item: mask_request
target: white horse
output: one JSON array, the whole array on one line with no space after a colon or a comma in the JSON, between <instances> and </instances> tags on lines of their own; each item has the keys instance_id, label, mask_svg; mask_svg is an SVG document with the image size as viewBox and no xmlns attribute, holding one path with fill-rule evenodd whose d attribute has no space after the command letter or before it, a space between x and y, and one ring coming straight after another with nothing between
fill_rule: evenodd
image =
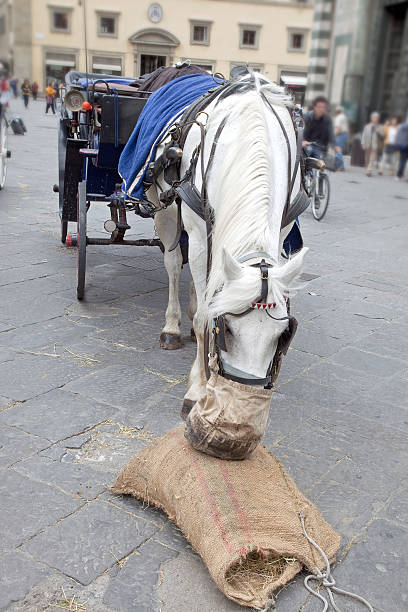
<instances>
[{"instance_id":1,"label":"white horse","mask_svg":"<svg viewBox=\"0 0 408 612\"><path fill-rule=\"evenodd\" d=\"M281 88L269 82L263 85L257 76L254 86L244 93L233 94L220 101L215 100L204 110L208 116L205 127L204 167L207 167L210 151L219 125L226 118L225 126L219 136L206 185L208 200L213 212L211 268L207 279L207 238L206 223L183 202L182 207L182 223L189 236L189 263L195 290L190 308L197 342L197 354L191 370L184 404L188 409L205 396L207 382L203 344L206 323L211 330L211 322L215 316L225 313L241 313L259 298L261 285L259 269L237 260L251 252L265 252L278 263L269 269L267 301L277 303L271 319L264 310L255 309L244 317L225 316L229 352L222 352L223 363L256 377L263 378L276 350L279 337L287 325L287 320L275 320L287 316L286 290L301 271L305 248L286 262L281 257L283 242L293 225L280 229L290 178L288 171L288 147L282 127L288 136L293 170L296 153L296 137L290 112L292 100ZM178 295L179 278L182 258L180 248L169 251L177 232L177 210L175 204L155 214L156 230L165 247L164 262L169 278L169 302L161 338L168 348L179 346L181 313ZM200 142L201 135L199 126L195 124L191 128L184 146L181 167L181 177L188 168L193 152ZM200 151L194 185L201 191L202 184ZM157 189L153 186L148 193L149 199L159 207ZM292 194L298 193L300 186L300 172L297 172ZM168 188L162 175L158 181L164 189ZM163 150L163 145L157 152L157 158Z\"/></svg>"}]
</instances>

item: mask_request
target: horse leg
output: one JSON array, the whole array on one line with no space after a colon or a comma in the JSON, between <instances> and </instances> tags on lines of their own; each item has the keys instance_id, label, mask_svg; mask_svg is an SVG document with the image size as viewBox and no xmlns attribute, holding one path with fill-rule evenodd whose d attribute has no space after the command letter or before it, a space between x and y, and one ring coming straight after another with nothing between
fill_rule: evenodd
<instances>
[{"instance_id":1,"label":"horse leg","mask_svg":"<svg viewBox=\"0 0 408 612\"><path fill-rule=\"evenodd\" d=\"M197 310L197 297L195 289L194 282L192 281L190 282L189 299L189 303L187 312L188 316L193 324L194 317ZM192 341L196 341L196 337L193 325L190 332Z\"/></svg>"},{"instance_id":2,"label":"horse leg","mask_svg":"<svg viewBox=\"0 0 408 612\"><path fill-rule=\"evenodd\" d=\"M186 419L191 409L197 401L206 395L206 383L207 381L205 369L204 352L204 331L199 320L199 317L196 313L193 320L193 329L197 343L197 349L196 356L189 374L187 391L184 397L181 413L182 418Z\"/></svg>"},{"instance_id":3,"label":"horse leg","mask_svg":"<svg viewBox=\"0 0 408 612\"><path fill-rule=\"evenodd\" d=\"M188 217L186 214L185 224L187 231L190 230L189 235L189 263L193 281L190 287L189 317L193 319L193 329L195 337L197 341L197 350L195 359L189 374L187 391L184 398L181 416L186 418L191 409L196 402L206 395L206 377L204 347L204 327L205 317L200 316L199 306L203 304L206 284L206 262L206 254L202 244L206 245L205 238L205 225L202 232L197 226L188 226ZM193 222L197 221L193 216Z\"/></svg>"},{"instance_id":4,"label":"horse leg","mask_svg":"<svg viewBox=\"0 0 408 612\"><path fill-rule=\"evenodd\" d=\"M164 246L164 264L168 275L169 283L168 304L165 315L165 324L160 335L160 347L168 350L172 350L181 348L181 336L180 332L181 316L181 310L179 300L179 281L182 263L182 259L181 250L179 245L172 251L169 250L173 243L177 232L177 209L172 206L165 210L158 211L155 216L155 227L158 235Z\"/></svg>"}]
</instances>

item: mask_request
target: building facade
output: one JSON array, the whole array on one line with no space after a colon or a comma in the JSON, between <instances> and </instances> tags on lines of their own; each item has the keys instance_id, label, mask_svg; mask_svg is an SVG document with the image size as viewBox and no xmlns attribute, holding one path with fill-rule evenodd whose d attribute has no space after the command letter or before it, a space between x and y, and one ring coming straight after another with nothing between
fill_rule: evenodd
<instances>
[{"instance_id":1,"label":"building facade","mask_svg":"<svg viewBox=\"0 0 408 612\"><path fill-rule=\"evenodd\" d=\"M402 118L407 117L408 107L408 0L317 0L313 25L308 87L306 99L309 104L317 93L325 93L333 107L339 104L343 105L354 129L359 131L373 110L379 111L384 119L392 115L398 115ZM320 64L321 75L315 83L312 66L317 57ZM313 38L315 32L320 28L324 35Z\"/></svg>"},{"instance_id":2,"label":"building facade","mask_svg":"<svg viewBox=\"0 0 408 612\"><path fill-rule=\"evenodd\" d=\"M61 81L68 70L76 70L136 77L163 65L170 65L180 60L189 59L213 72L219 72L228 77L232 67L245 63L262 72L269 78L286 84L301 96L306 83L314 0L162 0L158 3L147 0L23 0L0 0L0 61L8 65L10 72L21 78L27 77L38 82L42 89L50 79Z\"/></svg>"}]
</instances>

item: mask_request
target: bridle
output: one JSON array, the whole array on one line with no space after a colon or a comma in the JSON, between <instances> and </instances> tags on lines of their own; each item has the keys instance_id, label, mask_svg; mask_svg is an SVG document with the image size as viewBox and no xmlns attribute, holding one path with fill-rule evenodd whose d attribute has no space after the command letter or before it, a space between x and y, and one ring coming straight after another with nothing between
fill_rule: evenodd
<instances>
[{"instance_id":1,"label":"bridle","mask_svg":"<svg viewBox=\"0 0 408 612\"><path fill-rule=\"evenodd\" d=\"M278 375L283 355L287 353L290 343L296 331L298 323L294 316L274 317L267 311L276 307L276 303L267 303L269 270L278 263L269 255L263 252L254 252L237 259L241 263L246 263L252 267L259 267L261 279L261 293L256 302L252 302L250 307L241 313L226 312L213 318L212 323L212 346L213 354L209 353L209 358L216 356L219 374L223 377L242 384L262 386L267 389L271 389ZM226 340L226 316L241 317L247 315L255 309L264 310L269 317L277 321L288 321L287 329L280 335L275 353L269 364L265 377L258 377L225 363L222 358L221 351L228 352Z\"/></svg>"}]
</instances>

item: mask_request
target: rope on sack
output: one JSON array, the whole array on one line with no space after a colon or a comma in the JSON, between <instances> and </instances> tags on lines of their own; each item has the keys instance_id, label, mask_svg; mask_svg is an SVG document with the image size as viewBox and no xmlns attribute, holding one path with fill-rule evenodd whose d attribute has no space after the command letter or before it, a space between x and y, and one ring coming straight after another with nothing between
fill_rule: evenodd
<instances>
[{"instance_id":1,"label":"rope on sack","mask_svg":"<svg viewBox=\"0 0 408 612\"><path fill-rule=\"evenodd\" d=\"M350 597L360 602L367 607L370 612L374 612L373 608L367 600L360 596L351 592L346 591L335 586L336 584L334 579L331 574L330 564L326 555L320 547L308 534L305 527L305 515L303 509L299 514L302 526L303 534L309 542L320 554L324 560L326 566L326 570L322 572L316 567L315 570L315 574L308 575L304 580L304 584L307 590L314 596L321 600L324 605L322 612L326 612L329 607L329 603L323 595L313 589L309 584L310 579L320 582L321 585L325 587L332 607L335 612L342 612L335 603L332 591L338 594ZM270 608L266 607L264 612L268 612Z\"/></svg>"},{"instance_id":2,"label":"rope on sack","mask_svg":"<svg viewBox=\"0 0 408 612\"><path fill-rule=\"evenodd\" d=\"M268 600L267 601L265 607L260 611L263 612L273 612L276 608L276 601L273 595L270 595Z\"/></svg>"}]
</instances>

